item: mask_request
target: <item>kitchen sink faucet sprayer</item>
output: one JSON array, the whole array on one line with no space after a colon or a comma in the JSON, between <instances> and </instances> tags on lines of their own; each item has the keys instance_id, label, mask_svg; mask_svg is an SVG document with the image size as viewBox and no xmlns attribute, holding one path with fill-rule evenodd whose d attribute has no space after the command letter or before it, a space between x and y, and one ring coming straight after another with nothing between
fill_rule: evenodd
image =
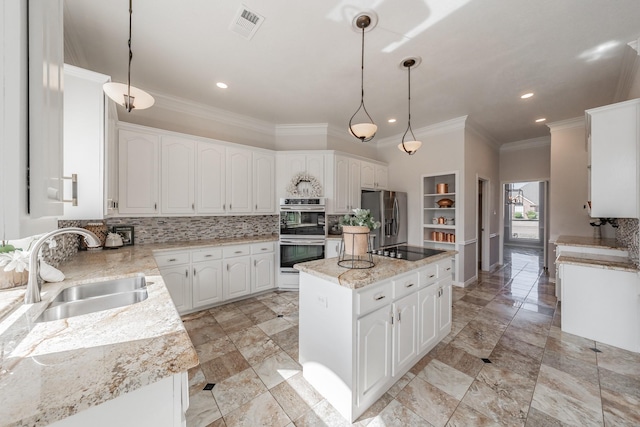
<instances>
[{"instance_id":1,"label":"kitchen sink faucet sprayer","mask_svg":"<svg viewBox=\"0 0 640 427\"><path fill-rule=\"evenodd\" d=\"M36 303L41 301L41 293L40 295L42 280L39 271L40 269L38 257L40 250L44 243L53 237L64 234L76 233L84 237L88 247L96 247L101 246L101 241L95 234L85 229L74 227L69 227L55 230L48 233L39 238L35 243L30 253L29 272L29 276L25 296L25 304L29 304Z\"/></svg>"}]
</instances>

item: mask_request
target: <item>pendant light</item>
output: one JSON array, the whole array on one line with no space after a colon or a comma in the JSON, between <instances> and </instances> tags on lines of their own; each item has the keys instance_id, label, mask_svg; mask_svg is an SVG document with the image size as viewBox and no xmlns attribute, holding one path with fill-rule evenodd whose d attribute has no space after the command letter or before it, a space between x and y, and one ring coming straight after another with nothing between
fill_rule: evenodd
<instances>
[{"instance_id":1,"label":"pendant light","mask_svg":"<svg viewBox=\"0 0 640 427\"><path fill-rule=\"evenodd\" d=\"M402 140L398 147L402 151L410 155L415 154L422 144L422 142L416 140L411 127L411 68L418 65L419 58L408 58L402 61L401 66L407 68L408 72L408 126L403 135ZM412 140L406 141L407 133L410 133Z\"/></svg>"},{"instance_id":2,"label":"pendant light","mask_svg":"<svg viewBox=\"0 0 640 427\"><path fill-rule=\"evenodd\" d=\"M365 31L368 27L370 30L374 28L377 18L373 12L358 14L354 19L353 24L355 27L362 30L361 70L361 101L360 105L349 121L349 131L353 136L357 138L362 142L368 142L376 135L377 127L368 113L364 104L364 90L363 86L364 72L364 45ZM353 123L355 117L362 108L369 122Z\"/></svg>"},{"instance_id":3,"label":"pendant light","mask_svg":"<svg viewBox=\"0 0 640 427\"><path fill-rule=\"evenodd\" d=\"M151 95L144 91L135 87L131 86L131 64L133 55L131 47L132 21L132 0L129 0L129 33L128 46L129 52L128 69L127 84L112 82L104 83L103 88L104 92L114 101L125 108L130 113L134 108L138 110L149 108L154 104L155 100Z\"/></svg>"}]
</instances>

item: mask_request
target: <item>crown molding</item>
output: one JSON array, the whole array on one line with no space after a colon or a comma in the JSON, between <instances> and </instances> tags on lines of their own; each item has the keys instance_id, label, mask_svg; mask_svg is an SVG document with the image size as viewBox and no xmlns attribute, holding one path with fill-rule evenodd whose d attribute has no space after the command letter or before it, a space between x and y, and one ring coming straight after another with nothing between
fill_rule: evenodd
<instances>
[{"instance_id":1,"label":"crown molding","mask_svg":"<svg viewBox=\"0 0 640 427\"><path fill-rule=\"evenodd\" d=\"M207 105L164 94L149 91L156 100L154 107L185 114L230 125L255 131L267 135L274 136L275 132L275 126L270 123L232 112Z\"/></svg>"},{"instance_id":2,"label":"crown molding","mask_svg":"<svg viewBox=\"0 0 640 427\"><path fill-rule=\"evenodd\" d=\"M318 123L316 124L283 124L275 125L275 136L313 136L317 135L326 136L328 133L328 123Z\"/></svg>"},{"instance_id":3,"label":"crown molding","mask_svg":"<svg viewBox=\"0 0 640 427\"><path fill-rule=\"evenodd\" d=\"M623 54L622 63L614 96L611 102L615 103L627 100L635 79L637 75L640 61L638 57L640 54L638 51L637 41L627 44L633 49L625 49ZM631 44L635 43L635 47Z\"/></svg>"},{"instance_id":4,"label":"crown molding","mask_svg":"<svg viewBox=\"0 0 640 427\"><path fill-rule=\"evenodd\" d=\"M494 149L499 150L502 145L490 135L491 134L479 124L470 118L468 118L466 124L465 129L470 131L474 133L482 139L488 145Z\"/></svg>"},{"instance_id":5,"label":"crown molding","mask_svg":"<svg viewBox=\"0 0 640 427\"><path fill-rule=\"evenodd\" d=\"M414 130L414 133L422 137L447 133L457 130L464 130L468 116L467 115L441 122ZM378 141L378 146L398 145L402 138L402 134L397 134L397 135L385 138Z\"/></svg>"},{"instance_id":6,"label":"crown molding","mask_svg":"<svg viewBox=\"0 0 640 427\"><path fill-rule=\"evenodd\" d=\"M520 150L550 146L551 143L550 136L544 136L546 137L541 137L524 140L522 140L504 144L500 147L500 152L509 151L516 151Z\"/></svg>"},{"instance_id":7,"label":"crown molding","mask_svg":"<svg viewBox=\"0 0 640 427\"><path fill-rule=\"evenodd\" d=\"M578 118L566 119L568 120L559 121L551 123L547 123L547 126L550 128L551 132L568 129L580 127L585 127L585 121L584 117L576 117Z\"/></svg>"},{"instance_id":8,"label":"crown molding","mask_svg":"<svg viewBox=\"0 0 640 427\"><path fill-rule=\"evenodd\" d=\"M333 139L340 141L362 145L363 143L356 138L349 134L348 127L343 128L339 128L332 125L328 125L327 135ZM369 142L363 144L377 144L377 142Z\"/></svg>"}]
</instances>

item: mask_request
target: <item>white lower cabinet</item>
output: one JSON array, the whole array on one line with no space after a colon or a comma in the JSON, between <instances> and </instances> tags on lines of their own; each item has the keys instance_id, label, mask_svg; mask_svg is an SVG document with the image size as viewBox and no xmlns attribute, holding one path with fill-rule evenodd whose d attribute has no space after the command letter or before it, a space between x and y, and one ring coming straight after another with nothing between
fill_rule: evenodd
<instances>
[{"instance_id":1,"label":"white lower cabinet","mask_svg":"<svg viewBox=\"0 0 640 427\"><path fill-rule=\"evenodd\" d=\"M392 314L388 306L362 317L356 321L356 331L358 339L357 347L358 367L357 376L358 404L385 387L392 376L391 368L392 352Z\"/></svg>"},{"instance_id":2,"label":"white lower cabinet","mask_svg":"<svg viewBox=\"0 0 640 427\"><path fill-rule=\"evenodd\" d=\"M250 292L250 276L251 256L241 256L230 259L225 259L224 284L223 293L224 299L230 299L248 295Z\"/></svg>"},{"instance_id":3,"label":"white lower cabinet","mask_svg":"<svg viewBox=\"0 0 640 427\"><path fill-rule=\"evenodd\" d=\"M415 363L418 353L417 333L419 325L418 321L419 317L418 312L418 292L413 293L393 303L394 324L393 331L393 375L396 376L401 372L405 372Z\"/></svg>"},{"instance_id":4,"label":"white lower cabinet","mask_svg":"<svg viewBox=\"0 0 640 427\"><path fill-rule=\"evenodd\" d=\"M300 273L300 302L299 361L303 367L303 376L346 418L353 422L416 363L450 332L452 292L451 259L440 261L401 275L354 290L304 272Z\"/></svg>"},{"instance_id":5,"label":"white lower cabinet","mask_svg":"<svg viewBox=\"0 0 640 427\"><path fill-rule=\"evenodd\" d=\"M195 263L192 264L192 270L193 308L198 308L219 302L223 300L223 266L221 260L208 261Z\"/></svg>"},{"instance_id":6,"label":"white lower cabinet","mask_svg":"<svg viewBox=\"0 0 640 427\"><path fill-rule=\"evenodd\" d=\"M191 295L191 280L189 272L189 264L179 266L160 268L160 272L173 301L179 313L182 313L192 308Z\"/></svg>"},{"instance_id":7,"label":"white lower cabinet","mask_svg":"<svg viewBox=\"0 0 640 427\"><path fill-rule=\"evenodd\" d=\"M110 427L114 426L129 427L139 426L180 427L186 426L186 412L189 406L188 379L187 372L176 374L130 392L125 393L113 399L98 405L87 408L73 415L51 424L50 427Z\"/></svg>"},{"instance_id":8,"label":"white lower cabinet","mask_svg":"<svg viewBox=\"0 0 640 427\"><path fill-rule=\"evenodd\" d=\"M275 288L275 242L266 242L250 245L212 247L183 251L157 252L155 258L166 286L179 313L183 314L210 306L229 300Z\"/></svg>"}]
</instances>

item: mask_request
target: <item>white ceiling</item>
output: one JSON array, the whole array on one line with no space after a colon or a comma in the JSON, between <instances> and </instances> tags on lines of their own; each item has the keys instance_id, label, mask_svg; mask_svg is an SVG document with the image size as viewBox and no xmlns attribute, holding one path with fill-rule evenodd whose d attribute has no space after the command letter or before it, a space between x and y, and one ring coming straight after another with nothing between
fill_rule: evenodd
<instances>
[{"instance_id":1,"label":"white ceiling","mask_svg":"<svg viewBox=\"0 0 640 427\"><path fill-rule=\"evenodd\" d=\"M533 121L542 116L551 122L581 116L585 109L608 104L625 95L625 76L637 57L627 43L640 38L640 0L335 0L307 1L261 0L134 0L133 5L133 52L132 85L154 93L181 98L276 124L325 123L343 130L359 104L361 35L350 26L353 15L370 8L378 13L378 25L365 36L365 105L380 129L374 141L405 132L407 112L407 73L398 66L403 58L420 55L423 63L412 72L412 124L413 130L467 114L499 143L504 143L548 135L548 128ZM112 76L113 81L127 82L128 0L65 0L66 62ZM263 25L250 41L228 30L241 3L265 17ZM524 102L518 96L531 90L536 94ZM214 85L221 80L230 86L224 91ZM391 117L399 119L395 125L386 122Z\"/></svg>"}]
</instances>

